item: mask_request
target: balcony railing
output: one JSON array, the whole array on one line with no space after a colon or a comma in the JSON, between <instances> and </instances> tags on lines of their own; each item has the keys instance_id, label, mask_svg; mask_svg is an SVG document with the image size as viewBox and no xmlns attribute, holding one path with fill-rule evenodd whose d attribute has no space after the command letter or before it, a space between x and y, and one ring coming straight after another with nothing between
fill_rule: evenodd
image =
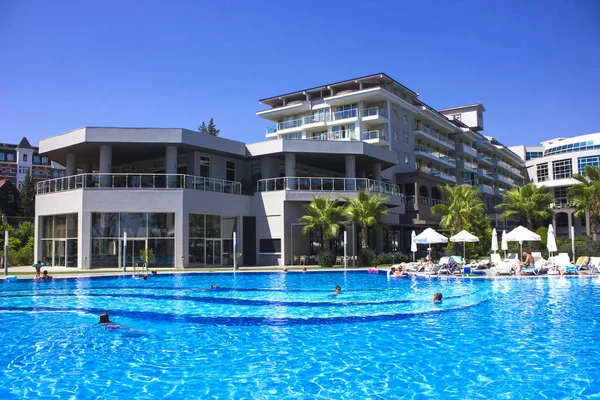
<instances>
[{"instance_id":1,"label":"balcony railing","mask_svg":"<svg viewBox=\"0 0 600 400\"><path fill-rule=\"evenodd\" d=\"M415 151L426 153L433 156L434 157L445 161L455 166L456 162L457 161L453 158L444 153L435 150L426 146L420 145L416 145L415 147Z\"/></svg>"},{"instance_id":2,"label":"balcony railing","mask_svg":"<svg viewBox=\"0 0 600 400\"><path fill-rule=\"evenodd\" d=\"M473 163L468 161L464 161L464 166L471 169L475 170L479 167L477 165Z\"/></svg>"},{"instance_id":3,"label":"balcony railing","mask_svg":"<svg viewBox=\"0 0 600 400\"><path fill-rule=\"evenodd\" d=\"M426 134L424 135L437 140L447 145L453 149L455 148L455 144L446 136L440 133L435 131L429 127L422 125L421 126L417 125L413 127L415 131L418 131L423 133Z\"/></svg>"},{"instance_id":4,"label":"balcony railing","mask_svg":"<svg viewBox=\"0 0 600 400\"><path fill-rule=\"evenodd\" d=\"M467 144L463 144L463 150L464 152L469 154L475 157L477 157L477 151L476 149L472 147Z\"/></svg>"},{"instance_id":5,"label":"balcony railing","mask_svg":"<svg viewBox=\"0 0 600 400\"><path fill-rule=\"evenodd\" d=\"M237 182L182 174L153 174L139 173L135 174L131 173L89 173L70 176L43 181L37 184L37 195L43 194L74 190L79 189L189 189L241 195L241 183Z\"/></svg>"},{"instance_id":6,"label":"balcony railing","mask_svg":"<svg viewBox=\"0 0 600 400\"><path fill-rule=\"evenodd\" d=\"M522 176L520 171L516 168L505 162L499 160L497 164L502 167L510 171L519 176Z\"/></svg>"},{"instance_id":7,"label":"balcony railing","mask_svg":"<svg viewBox=\"0 0 600 400\"><path fill-rule=\"evenodd\" d=\"M366 191L386 194L400 197L404 200L403 196L398 185L388 183L364 178L345 178L301 177L281 177L277 178L262 179L257 182L257 192L263 192L287 190L312 191L357 191L361 189Z\"/></svg>"},{"instance_id":8,"label":"balcony railing","mask_svg":"<svg viewBox=\"0 0 600 400\"><path fill-rule=\"evenodd\" d=\"M364 109L355 109L357 108L332 112L325 112L308 115L286 121L278 122L275 127L267 127L267 134L271 134L284 129L293 128L297 128L302 126L319 122L332 121L350 118L374 116L381 116L387 118L388 116L387 112L384 108L378 107L372 107Z\"/></svg>"},{"instance_id":9,"label":"balcony railing","mask_svg":"<svg viewBox=\"0 0 600 400\"><path fill-rule=\"evenodd\" d=\"M371 131L361 132L361 140L363 141L367 140L380 139L386 141L388 140L387 131L385 130L373 130Z\"/></svg>"},{"instance_id":10,"label":"balcony railing","mask_svg":"<svg viewBox=\"0 0 600 400\"><path fill-rule=\"evenodd\" d=\"M479 157L480 159L491 164L493 163L492 157L485 155L481 153L480 152Z\"/></svg>"},{"instance_id":11,"label":"balcony railing","mask_svg":"<svg viewBox=\"0 0 600 400\"><path fill-rule=\"evenodd\" d=\"M568 203L554 203L550 204L550 208L553 209L570 209L574 208L574 204L572 203L566 202Z\"/></svg>"}]
</instances>

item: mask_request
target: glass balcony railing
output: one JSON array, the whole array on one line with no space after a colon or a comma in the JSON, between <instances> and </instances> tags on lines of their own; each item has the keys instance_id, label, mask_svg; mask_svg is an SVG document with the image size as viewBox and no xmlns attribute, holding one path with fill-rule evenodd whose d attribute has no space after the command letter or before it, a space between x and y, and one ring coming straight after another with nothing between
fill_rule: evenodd
<instances>
[{"instance_id":1,"label":"glass balcony railing","mask_svg":"<svg viewBox=\"0 0 600 400\"><path fill-rule=\"evenodd\" d=\"M426 146L420 145L416 145L415 147L415 151L426 153L432 156L441 160L443 160L454 165L456 164L456 160L448 155L435 150Z\"/></svg>"},{"instance_id":2,"label":"glass balcony railing","mask_svg":"<svg viewBox=\"0 0 600 400\"><path fill-rule=\"evenodd\" d=\"M350 118L374 116L381 116L387 118L388 116L387 111L381 107L371 107L364 109L360 109L355 108L351 109L332 112L322 112L300 117L294 119L278 122L275 127L267 127L267 134L271 134L284 129L301 127L301 126L319 122L340 120Z\"/></svg>"},{"instance_id":3,"label":"glass balcony railing","mask_svg":"<svg viewBox=\"0 0 600 400\"><path fill-rule=\"evenodd\" d=\"M361 140L363 141L377 139L387 141L388 139L387 131L385 130L373 130L371 131L361 132Z\"/></svg>"},{"instance_id":4,"label":"glass balcony railing","mask_svg":"<svg viewBox=\"0 0 600 400\"><path fill-rule=\"evenodd\" d=\"M338 191L342 192L347 191L354 192L362 189L367 191L400 197L402 202L405 201L398 185L388 183L364 178L335 178L313 177L281 177L279 178L262 179L257 182L257 192L263 192L287 190L310 191Z\"/></svg>"},{"instance_id":5,"label":"glass balcony railing","mask_svg":"<svg viewBox=\"0 0 600 400\"><path fill-rule=\"evenodd\" d=\"M447 145L453 149L455 148L455 144L446 136L445 135L438 132L437 132L429 127L421 124L422 125L415 125L414 128L415 131L418 131L424 133L426 137L427 136L431 138L436 139L441 142L442 142Z\"/></svg>"},{"instance_id":6,"label":"glass balcony railing","mask_svg":"<svg viewBox=\"0 0 600 400\"><path fill-rule=\"evenodd\" d=\"M387 112L384 108L378 107L371 107L369 108L360 110L360 116L362 117L375 116L381 116L385 118L389 117L388 116Z\"/></svg>"},{"instance_id":7,"label":"glass balcony railing","mask_svg":"<svg viewBox=\"0 0 600 400\"><path fill-rule=\"evenodd\" d=\"M473 163L468 161L464 161L464 166L471 169L475 170L479 167L477 165Z\"/></svg>"},{"instance_id":8,"label":"glass balcony railing","mask_svg":"<svg viewBox=\"0 0 600 400\"><path fill-rule=\"evenodd\" d=\"M491 164L493 163L493 160L491 156L486 155L482 153L480 153L479 156L480 159L487 162Z\"/></svg>"},{"instance_id":9,"label":"glass balcony railing","mask_svg":"<svg viewBox=\"0 0 600 400\"><path fill-rule=\"evenodd\" d=\"M147 174L143 173L133 174L112 174L91 173L70 176L43 181L37 184L37 195L81 189L189 189L241 195L241 183L237 182L182 174Z\"/></svg>"}]
</instances>

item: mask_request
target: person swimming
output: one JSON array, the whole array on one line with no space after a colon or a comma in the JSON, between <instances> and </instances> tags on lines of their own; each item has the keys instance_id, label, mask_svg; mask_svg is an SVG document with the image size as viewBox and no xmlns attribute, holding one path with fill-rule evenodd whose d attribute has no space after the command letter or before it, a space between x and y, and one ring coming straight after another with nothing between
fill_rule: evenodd
<instances>
[{"instance_id":1,"label":"person swimming","mask_svg":"<svg viewBox=\"0 0 600 400\"><path fill-rule=\"evenodd\" d=\"M434 302L441 302L443 297L442 293L438 292L439 293L434 294L432 300Z\"/></svg>"},{"instance_id":2,"label":"person swimming","mask_svg":"<svg viewBox=\"0 0 600 400\"><path fill-rule=\"evenodd\" d=\"M111 320L110 322L109 315L106 313L101 313L100 316L99 324L106 326L107 329L118 329L122 328L122 325L118 324L114 324Z\"/></svg>"},{"instance_id":3,"label":"person swimming","mask_svg":"<svg viewBox=\"0 0 600 400\"><path fill-rule=\"evenodd\" d=\"M338 284L337 286L336 284L335 291L330 294L332 295L339 295L341 292L341 288Z\"/></svg>"}]
</instances>

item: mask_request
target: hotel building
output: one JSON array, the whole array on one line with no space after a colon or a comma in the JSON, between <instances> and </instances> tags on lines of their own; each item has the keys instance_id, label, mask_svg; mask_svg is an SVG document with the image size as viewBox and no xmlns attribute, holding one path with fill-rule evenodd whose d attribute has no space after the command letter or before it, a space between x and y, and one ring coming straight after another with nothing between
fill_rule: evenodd
<instances>
[{"instance_id":1,"label":"hotel building","mask_svg":"<svg viewBox=\"0 0 600 400\"><path fill-rule=\"evenodd\" d=\"M484 107L480 104L436 110L419 100L417 94L384 74L377 74L263 99L260 103L268 107L256 114L270 122L265 141L249 144L182 129L83 128L40 141L40 153L66 165L66 177L38 182L36 202L36 259L42 259L49 265L63 265L86 269L106 266L119 267L141 263L140 249L152 249L156 255L153 266L189 267L231 265L236 253L242 253L241 262L245 265L269 265L310 264L322 244L318 232L303 236L298 218L304 214L304 206L317 195L331 195L343 201L356 195L359 189L385 194L389 211L383 221L388 227L383 231L369 230L369 244L376 251L408 251L411 231L439 225L439 217L431 214L430 207L444 201L437 186L444 183L477 185L481 189L493 223L500 223L493 208L499 201L503 191L524 181L524 162L515 154L492 138L482 135ZM359 245L359 227L346 225L331 245L338 255L356 256Z\"/></svg>"},{"instance_id":2,"label":"hotel building","mask_svg":"<svg viewBox=\"0 0 600 400\"><path fill-rule=\"evenodd\" d=\"M578 182L570 177L574 174L582 174L586 165L600 167L600 132L566 139L560 138L549 140L541 143L541 146L516 146L509 148L517 154L526 162L526 166L530 180L539 186L548 186L556 201L551 205L554 212L553 223L557 237L570 237L570 227L574 226L575 236L590 235L590 220L588 215L578 218L573 215L576 211L568 200L567 189Z\"/></svg>"}]
</instances>

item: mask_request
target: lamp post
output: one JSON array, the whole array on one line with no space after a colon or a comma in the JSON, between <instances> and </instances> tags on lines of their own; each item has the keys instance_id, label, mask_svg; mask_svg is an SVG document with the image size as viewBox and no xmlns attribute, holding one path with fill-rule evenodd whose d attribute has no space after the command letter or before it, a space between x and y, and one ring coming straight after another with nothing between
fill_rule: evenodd
<instances>
[{"instance_id":1,"label":"lamp post","mask_svg":"<svg viewBox=\"0 0 600 400\"><path fill-rule=\"evenodd\" d=\"M128 233L124 232L123 239L124 246L123 247L123 271L126 272L126 262L127 244L127 234Z\"/></svg>"},{"instance_id":2,"label":"lamp post","mask_svg":"<svg viewBox=\"0 0 600 400\"><path fill-rule=\"evenodd\" d=\"M236 271L237 267L237 236L235 230L233 233L233 270Z\"/></svg>"},{"instance_id":3,"label":"lamp post","mask_svg":"<svg viewBox=\"0 0 600 400\"><path fill-rule=\"evenodd\" d=\"M344 269L347 269L347 232L345 229L343 233L344 251Z\"/></svg>"}]
</instances>

